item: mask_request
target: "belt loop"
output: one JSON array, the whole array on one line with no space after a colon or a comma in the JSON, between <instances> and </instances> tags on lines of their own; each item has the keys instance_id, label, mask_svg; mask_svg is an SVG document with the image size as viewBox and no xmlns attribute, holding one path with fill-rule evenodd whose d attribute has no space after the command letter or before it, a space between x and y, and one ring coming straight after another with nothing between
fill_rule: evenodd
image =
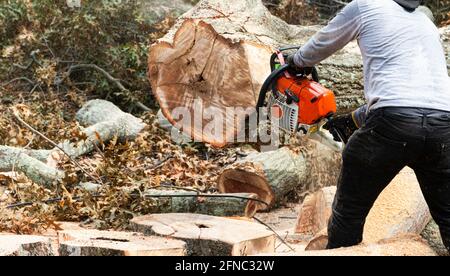
<instances>
[{"instance_id":1,"label":"belt loop","mask_svg":"<svg viewBox=\"0 0 450 276\"><path fill-rule=\"evenodd\" d=\"M428 120L427 121L428 117L428 116L429 115L425 114L424 115L422 118L422 128L427 128Z\"/></svg>"}]
</instances>

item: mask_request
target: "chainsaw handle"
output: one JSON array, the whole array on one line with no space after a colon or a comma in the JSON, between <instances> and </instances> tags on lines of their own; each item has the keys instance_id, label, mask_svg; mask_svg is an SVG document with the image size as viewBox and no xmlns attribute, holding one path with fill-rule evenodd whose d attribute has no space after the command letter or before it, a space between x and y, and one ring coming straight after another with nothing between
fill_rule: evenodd
<instances>
[{"instance_id":1,"label":"chainsaw handle","mask_svg":"<svg viewBox=\"0 0 450 276\"><path fill-rule=\"evenodd\" d=\"M260 108L264 107L264 103L266 98L267 92L272 89L271 88L272 83L288 70L289 66L290 65L284 64L286 65L282 65L279 69L273 71L265 81L262 86L259 96L257 104L257 112L259 115Z\"/></svg>"}]
</instances>

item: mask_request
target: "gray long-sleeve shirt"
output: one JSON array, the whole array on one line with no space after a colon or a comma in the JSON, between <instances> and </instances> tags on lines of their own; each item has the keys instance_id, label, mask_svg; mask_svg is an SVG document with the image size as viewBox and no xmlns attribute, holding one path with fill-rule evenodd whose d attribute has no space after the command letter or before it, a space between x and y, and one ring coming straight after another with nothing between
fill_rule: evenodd
<instances>
[{"instance_id":1,"label":"gray long-sleeve shirt","mask_svg":"<svg viewBox=\"0 0 450 276\"><path fill-rule=\"evenodd\" d=\"M410 107L427 108L450 111L450 81L447 70L445 55L440 39L438 29L426 15L419 11L408 12L392 0L354 0L345 7L332 21L305 44L296 54L294 60L297 65L302 67L313 66L342 48L352 40L357 39L363 57L365 84L365 94L368 104L365 108L369 111L382 107Z\"/></svg>"}]
</instances>

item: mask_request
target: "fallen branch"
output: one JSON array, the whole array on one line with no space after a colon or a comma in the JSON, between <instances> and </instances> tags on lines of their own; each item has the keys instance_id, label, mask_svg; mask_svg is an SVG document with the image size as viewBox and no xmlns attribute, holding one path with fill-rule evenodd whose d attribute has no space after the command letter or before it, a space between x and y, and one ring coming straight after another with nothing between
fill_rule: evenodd
<instances>
[{"instance_id":1,"label":"fallen branch","mask_svg":"<svg viewBox=\"0 0 450 276\"><path fill-rule=\"evenodd\" d=\"M101 100L95 100L87 103L77 114L77 119L81 124L89 127L83 130L86 139L77 143L66 141L58 145L53 141L24 121L19 115L17 111L13 110L14 117L23 125L35 134L41 137L53 146L53 150L27 150L4 146L0 146L0 171L5 172L11 171L15 163L17 163L17 169L28 177L34 182L48 186L63 179L65 173L45 164L55 154L63 153L73 163L85 174L96 181L101 183L101 180L87 172L75 159L80 156L91 152L97 147L104 143L106 143L116 137L121 141L135 138L145 126L142 120L122 111L112 103ZM13 162L16 158L18 162Z\"/></svg>"},{"instance_id":2,"label":"fallen branch","mask_svg":"<svg viewBox=\"0 0 450 276\"><path fill-rule=\"evenodd\" d=\"M67 73L69 77L74 71L84 69L89 69L94 70L100 73L109 81L113 83L122 91L129 91L128 89L123 86L120 80L115 78L102 68L94 64L80 64L76 65L72 65L69 69Z\"/></svg>"},{"instance_id":3,"label":"fallen branch","mask_svg":"<svg viewBox=\"0 0 450 276\"><path fill-rule=\"evenodd\" d=\"M121 80L114 77L105 70L97 65L93 64L79 64L77 65L72 65L69 69L67 73L67 76L71 77L70 76L74 71L78 70L87 69L94 70L98 72L104 76L107 80L111 82L116 86L118 87L121 92L129 93L131 91L125 87L121 82ZM145 112L151 111L151 109L143 104L142 102L136 101L133 103L138 107Z\"/></svg>"},{"instance_id":4,"label":"fallen branch","mask_svg":"<svg viewBox=\"0 0 450 276\"><path fill-rule=\"evenodd\" d=\"M9 172L16 168L16 170L21 172L25 174L29 179L36 183L45 185L46 186L51 186L56 182L64 178L64 172L63 172L51 167L35 158L31 157L25 153L19 151L15 149L11 150L6 147L0 147L0 172Z\"/></svg>"},{"instance_id":5,"label":"fallen branch","mask_svg":"<svg viewBox=\"0 0 450 276\"><path fill-rule=\"evenodd\" d=\"M54 142L43 134L35 129L30 125L27 123L19 116L17 111L13 110L13 114L16 119L22 124L35 134L39 136L66 155L72 163L76 165L85 175L93 179L94 180L98 181L100 180L96 177L95 177L88 172L73 158L61 147ZM63 179L62 178L64 177L64 173L62 172L57 173L59 174L55 174L60 177L54 178L52 182L58 181ZM50 167L46 165L46 166L50 168Z\"/></svg>"},{"instance_id":6,"label":"fallen branch","mask_svg":"<svg viewBox=\"0 0 450 276\"><path fill-rule=\"evenodd\" d=\"M15 78L1 85L3 87L4 87L15 82L20 81L25 81L34 86L35 84L35 82L34 82L28 78L24 77L17 77L19 78Z\"/></svg>"}]
</instances>

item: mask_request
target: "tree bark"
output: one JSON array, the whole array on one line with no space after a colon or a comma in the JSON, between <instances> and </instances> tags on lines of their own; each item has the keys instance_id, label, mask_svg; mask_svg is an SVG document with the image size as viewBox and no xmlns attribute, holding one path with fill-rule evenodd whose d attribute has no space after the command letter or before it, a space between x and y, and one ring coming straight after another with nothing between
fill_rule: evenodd
<instances>
[{"instance_id":1,"label":"tree bark","mask_svg":"<svg viewBox=\"0 0 450 276\"><path fill-rule=\"evenodd\" d=\"M276 151L260 153L253 153L241 160L225 168L219 177L217 187L221 193L256 193L260 199L269 205L258 204L258 210L264 210L276 206L283 200L285 195L295 190L299 194L304 194L308 192L314 192L325 186L336 185L338 175L341 165L341 155L318 143L313 141L307 141L302 150L296 149L282 148Z\"/></svg>"},{"instance_id":2,"label":"tree bark","mask_svg":"<svg viewBox=\"0 0 450 276\"><path fill-rule=\"evenodd\" d=\"M226 194L218 195L224 197L203 197L195 192L183 191L157 190L149 190L144 193L144 196L153 199L156 203L156 208L150 213L191 213L225 217L239 216L252 218L254 216L257 210L257 201L251 200L259 197L255 194L246 193L236 194ZM242 198L233 198L233 196L238 197Z\"/></svg>"},{"instance_id":3,"label":"tree bark","mask_svg":"<svg viewBox=\"0 0 450 276\"><path fill-rule=\"evenodd\" d=\"M390 238L406 233L420 234L431 220L431 216L417 180L411 169L407 168L402 171L381 194L375 203L366 220L364 231L364 241L367 243L373 243L383 239ZM332 204L332 190L319 192L315 195L303 206L296 229L305 230L312 234L317 234L325 224L326 227L331 212ZM312 209L310 202L315 201Z\"/></svg>"},{"instance_id":4,"label":"tree bark","mask_svg":"<svg viewBox=\"0 0 450 276\"><path fill-rule=\"evenodd\" d=\"M264 253L273 253L275 249L275 235L263 226L257 223L247 221L193 214L183 213L176 214L158 214L134 218L131 222L132 228L147 235L154 235L173 238L185 241L187 245L188 255L201 256L243 256Z\"/></svg>"},{"instance_id":5,"label":"tree bark","mask_svg":"<svg viewBox=\"0 0 450 276\"><path fill-rule=\"evenodd\" d=\"M280 19L271 15L260 0L227 1L215 0L202 0L195 7L179 18L177 22L167 35L151 47L149 55L149 78L155 95L165 115L172 124L177 124L178 116L177 109L183 107L192 114L196 113L198 117L191 120L184 120L176 126L190 136L218 147L223 146L228 142L235 142L234 138L244 125L243 121L226 111L231 107L254 108L263 82L270 72L269 58L276 48L285 45L303 45L320 27L306 27L289 25ZM351 44L320 65L319 70L324 79L324 83L336 92L340 110L353 108L363 103L362 64L356 43ZM214 119L223 118L223 125L234 126L209 132L207 126ZM196 99L202 99L200 106ZM194 123L199 121L203 124Z\"/></svg>"},{"instance_id":6,"label":"tree bark","mask_svg":"<svg viewBox=\"0 0 450 276\"><path fill-rule=\"evenodd\" d=\"M450 253L443 243L439 228L437 224L433 221L431 221L424 230L421 235L427 241L431 248L436 251L439 256L450 256Z\"/></svg>"},{"instance_id":7,"label":"tree bark","mask_svg":"<svg viewBox=\"0 0 450 276\"><path fill-rule=\"evenodd\" d=\"M287 253L273 254L277 256L437 256L435 252L430 247L420 236L412 234L408 234L380 241L372 244L364 243L358 246L328 250L323 250L301 251L293 253Z\"/></svg>"},{"instance_id":8,"label":"tree bark","mask_svg":"<svg viewBox=\"0 0 450 276\"><path fill-rule=\"evenodd\" d=\"M186 252L186 246L184 242L177 240L158 237L147 237L137 233L127 232L104 231L92 230L67 230L58 233L59 245L59 252L60 256L184 256Z\"/></svg>"}]
</instances>

